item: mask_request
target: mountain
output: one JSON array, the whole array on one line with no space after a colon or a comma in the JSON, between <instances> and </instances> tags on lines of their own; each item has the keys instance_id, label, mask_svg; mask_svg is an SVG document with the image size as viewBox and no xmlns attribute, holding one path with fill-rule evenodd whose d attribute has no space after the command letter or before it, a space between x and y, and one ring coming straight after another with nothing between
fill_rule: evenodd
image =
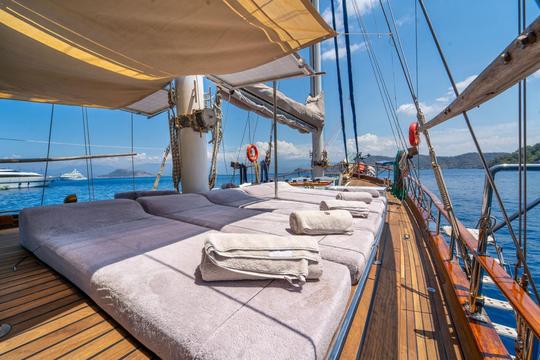
<instances>
[{"instance_id":1,"label":"mountain","mask_svg":"<svg viewBox=\"0 0 540 360\"><path fill-rule=\"evenodd\" d=\"M466 153L455 156L438 156L437 158L441 168L452 169L456 168L465 169L469 169L482 168L480 157L477 153ZM500 152L493 152L491 153L485 153L484 155L489 164L499 158L509 155L508 153ZM431 169L431 161L429 155L419 155L420 169ZM394 157L378 156L374 155L366 159L367 164L373 164L378 161L393 161ZM414 157L413 161L416 165L419 157Z\"/></svg>"},{"instance_id":2,"label":"mountain","mask_svg":"<svg viewBox=\"0 0 540 360\"><path fill-rule=\"evenodd\" d=\"M133 174L132 170L128 169L116 169L109 173L98 177L115 178L132 177L133 175ZM134 175L135 177L147 177L154 176L154 175L148 172L140 170L135 170Z\"/></svg>"},{"instance_id":3,"label":"mountain","mask_svg":"<svg viewBox=\"0 0 540 360\"><path fill-rule=\"evenodd\" d=\"M527 163L540 163L540 143L535 144L527 146ZM511 163L518 164L518 151L508 154L504 154L494 159L490 163L490 165L500 164L507 163Z\"/></svg>"}]
</instances>

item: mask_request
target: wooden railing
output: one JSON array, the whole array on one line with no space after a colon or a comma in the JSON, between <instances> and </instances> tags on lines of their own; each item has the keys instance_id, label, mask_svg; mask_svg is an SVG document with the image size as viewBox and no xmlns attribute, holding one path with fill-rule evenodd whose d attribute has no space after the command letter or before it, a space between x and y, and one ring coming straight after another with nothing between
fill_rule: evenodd
<instances>
[{"instance_id":1,"label":"wooden railing","mask_svg":"<svg viewBox=\"0 0 540 360\"><path fill-rule=\"evenodd\" d=\"M482 255L477 252L478 241L458 219L458 234L455 240L461 242L482 268L486 275L490 277L515 311L517 315L536 336L540 339L540 307L533 300L525 289L510 276L497 260L488 255ZM434 243L432 249L436 249L442 263L458 265L458 260L452 258L449 248L440 233L441 217L449 221L448 214L443 204L439 198L416 179L408 177L408 203L417 210L415 215L420 218ZM466 317L473 317L477 314L468 313L467 301L463 299L462 303ZM430 230L430 222L435 222L435 230ZM434 244L443 240L445 244ZM518 337L523 335L518 332ZM455 271L448 268L447 271ZM466 290L471 291L470 287ZM459 296L463 296L462 292Z\"/></svg>"}]
</instances>

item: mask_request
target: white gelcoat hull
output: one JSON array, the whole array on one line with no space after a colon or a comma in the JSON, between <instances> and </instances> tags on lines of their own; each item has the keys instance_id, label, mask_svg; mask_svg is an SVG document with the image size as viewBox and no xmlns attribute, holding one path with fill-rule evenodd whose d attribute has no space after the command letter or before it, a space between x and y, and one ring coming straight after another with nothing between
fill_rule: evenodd
<instances>
[{"instance_id":1,"label":"white gelcoat hull","mask_svg":"<svg viewBox=\"0 0 540 360\"><path fill-rule=\"evenodd\" d=\"M0 190L15 189L21 189L35 187L40 187L44 186L43 177L34 177L30 178L26 177L14 177L12 178L4 178L0 179ZM45 182L45 187L50 183L50 179Z\"/></svg>"}]
</instances>

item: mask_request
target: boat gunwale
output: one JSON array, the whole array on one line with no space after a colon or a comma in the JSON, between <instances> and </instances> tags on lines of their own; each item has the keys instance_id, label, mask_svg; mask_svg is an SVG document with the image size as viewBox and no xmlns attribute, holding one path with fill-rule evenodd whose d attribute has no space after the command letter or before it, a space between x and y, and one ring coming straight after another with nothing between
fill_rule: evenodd
<instances>
[{"instance_id":1,"label":"boat gunwale","mask_svg":"<svg viewBox=\"0 0 540 360\"><path fill-rule=\"evenodd\" d=\"M463 350L474 358L480 358L489 357L505 359L511 359L507 349L500 338L487 314L483 311L482 316L484 321L479 321L469 314L467 308L470 283L456 258L448 259L449 248L443 237L429 229L425 219L431 215L409 194L404 202L419 226L420 230L424 233L429 251L439 272L443 275L443 293L449 305L449 309L454 323L462 325L465 333L458 331L457 333L460 344ZM432 199L434 204L440 205L441 214L446 217L447 215L440 200L424 186L421 185L424 192ZM460 226L460 232L464 232L465 228L458 219Z\"/></svg>"}]
</instances>

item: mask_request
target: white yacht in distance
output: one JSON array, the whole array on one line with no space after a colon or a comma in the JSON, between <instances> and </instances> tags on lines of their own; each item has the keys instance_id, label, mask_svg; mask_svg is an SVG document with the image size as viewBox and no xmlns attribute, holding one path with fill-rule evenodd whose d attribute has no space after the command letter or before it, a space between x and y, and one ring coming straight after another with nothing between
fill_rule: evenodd
<instances>
[{"instance_id":1,"label":"white yacht in distance","mask_svg":"<svg viewBox=\"0 0 540 360\"><path fill-rule=\"evenodd\" d=\"M44 181L44 176L40 174L33 172L26 172L10 169L0 169L0 190L15 189L46 186L50 183L50 179Z\"/></svg>"},{"instance_id":2,"label":"white yacht in distance","mask_svg":"<svg viewBox=\"0 0 540 360\"><path fill-rule=\"evenodd\" d=\"M86 177L80 172L76 169L73 170L73 171L62 174L60 177L61 180L76 180L74 181L83 180L87 180L87 177Z\"/></svg>"}]
</instances>

